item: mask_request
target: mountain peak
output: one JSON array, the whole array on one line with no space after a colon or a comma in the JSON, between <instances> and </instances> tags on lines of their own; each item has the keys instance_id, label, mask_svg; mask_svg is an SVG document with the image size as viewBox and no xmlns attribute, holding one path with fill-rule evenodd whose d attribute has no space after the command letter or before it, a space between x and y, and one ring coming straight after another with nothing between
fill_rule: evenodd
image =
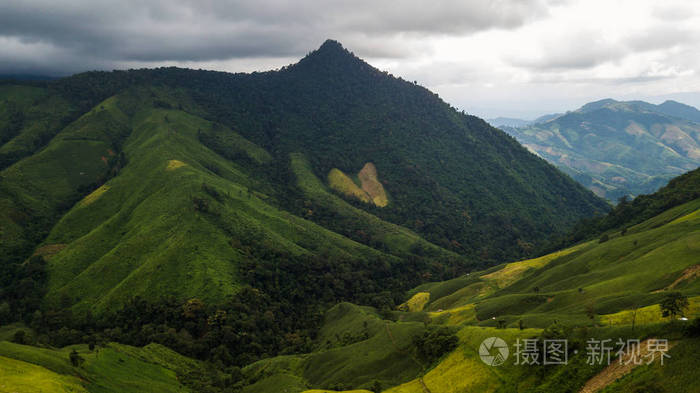
<instances>
[{"instance_id":1,"label":"mountain peak","mask_svg":"<svg viewBox=\"0 0 700 393\"><path fill-rule=\"evenodd\" d=\"M341 69L347 72L353 69L363 69L372 68L368 64L343 47L341 43L335 40L328 39L317 49L311 52L297 63L293 68L309 70L320 74L330 72L334 73Z\"/></svg>"},{"instance_id":2,"label":"mountain peak","mask_svg":"<svg viewBox=\"0 0 700 393\"><path fill-rule=\"evenodd\" d=\"M606 98L608 99L604 99L588 103L582 106L578 111L583 112L588 112L603 108L609 105L619 102L615 100L610 98Z\"/></svg>"},{"instance_id":3,"label":"mountain peak","mask_svg":"<svg viewBox=\"0 0 700 393\"><path fill-rule=\"evenodd\" d=\"M328 39L315 51L318 52L339 51L349 53L343 46L340 42L332 39Z\"/></svg>"}]
</instances>

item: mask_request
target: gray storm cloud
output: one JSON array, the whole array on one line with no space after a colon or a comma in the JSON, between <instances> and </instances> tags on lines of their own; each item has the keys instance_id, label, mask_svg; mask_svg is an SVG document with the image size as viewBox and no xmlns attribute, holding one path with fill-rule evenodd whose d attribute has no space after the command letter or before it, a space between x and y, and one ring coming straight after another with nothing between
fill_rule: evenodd
<instances>
[{"instance_id":1,"label":"gray storm cloud","mask_svg":"<svg viewBox=\"0 0 700 393\"><path fill-rule=\"evenodd\" d=\"M24 46L24 52L42 47L44 52L14 56L12 52L2 51L0 63L20 70L24 64L29 68L40 68L43 59L46 67L66 66L66 71L74 71L86 66L103 67L124 62L191 61L208 61L240 58L301 56L328 37L340 38L349 46L368 51L371 57L405 57L409 50L395 41L398 35L416 35L427 36L471 33L494 28L514 28L546 13L546 6L538 0L450 1L341 1L161 1L157 0L123 1L31 1L3 2L0 6L0 38L14 42L14 47ZM51 56L45 56L47 46Z\"/></svg>"}]
</instances>

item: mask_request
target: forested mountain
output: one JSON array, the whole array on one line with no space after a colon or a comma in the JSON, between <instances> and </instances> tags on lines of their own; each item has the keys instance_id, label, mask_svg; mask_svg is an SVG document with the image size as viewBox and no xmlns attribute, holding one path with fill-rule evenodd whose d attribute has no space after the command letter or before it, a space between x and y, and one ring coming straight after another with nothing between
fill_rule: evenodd
<instances>
[{"instance_id":1,"label":"forested mountain","mask_svg":"<svg viewBox=\"0 0 700 393\"><path fill-rule=\"evenodd\" d=\"M428 280L447 279L481 267L529 255L550 237L566 233L579 219L607 211L609 205L504 134L478 118L460 113L424 88L375 69L331 40L296 64L271 72L239 74L171 68L86 73L51 81L6 82L0 86L0 289L0 324L20 320L39 331L43 341L59 345L105 339L140 345L156 340L192 357L211 358L229 367L286 351L308 350L319 326L321 311L338 301L351 301L387 310L401 302L405 290Z\"/></svg>"},{"instance_id":2,"label":"forested mountain","mask_svg":"<svg viewBox=\"0 0 700 393\"><path fill-rule=\"evenodd\" d=\"M503 127L507 131L532 151L551 162L602 197L615 201L620 197L651 193L665 184L668 180L700 165L700 110L674 101L667 101L659 105L639 101L619 102L609 98L587 104L577 110L557 117L519 128Z\"/></svg>"}]
</instances>

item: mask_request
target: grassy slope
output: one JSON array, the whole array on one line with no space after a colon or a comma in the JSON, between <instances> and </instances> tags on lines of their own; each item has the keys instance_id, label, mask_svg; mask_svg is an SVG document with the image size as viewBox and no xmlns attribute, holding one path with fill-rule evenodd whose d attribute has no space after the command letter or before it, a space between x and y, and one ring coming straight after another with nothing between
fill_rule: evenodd
<instances>
[{"instance_id":1,"label":"grassy slope","mask_svg":"<svg viewBox=\"0 0 700 393\"><path fill-rule=\"evenodd\" d=\"M669 351L670 358L665 360L662 366L658 361L651 365L643 365L602 390L601 393L627 392L654 392L663 393L667 392L680 393L691 393L697 391L697 382L700 375L698 371L698 351L700 351L700 339L696 338L681 341Z\"/></svg>"},{"instance_id":2,"label":"grassy slope","mask_svg":"<svg viewBox=\"0 0 700 393\"><path fill-rule=\"evenodd\" d=\"M181 298L197 296L213 302L235 292L239 281L236 275L236 264L247 256L229 242L233 238L244 240L252 236L272 249L297 254L329 253L338 256L383 255L377 251L352 241L312 223L282 211L266 203L267 196L250 188L254 183L242 168L211 151L197 141L198 130L214 127L212 123L178 110L157 109L144 105L126 119L132 132L123 147L128 163L119 175L71 209L52 230L44 244L67 244L66 248L50 258L49 302L55 302L66 297L80 308L94 307L97 312L137 294L149 298L171 295ZM133 105L134 97L121 96L95 110L119 113L122 106ZM192 198L207 200L207 211L197 211ZM254 157L264 156L258 147L250 154Z\"/></svg>"},{"instance_id":3,"label":"grassy slope","mask_svg":"<svg viewBox=\"0 0 700 393\"><path fill-rule=\"evenodd\" d=\"M24 392L28 393L41 392L88 392L81 384L79 379L72 376L55 373L45 368L28 363L0 356L0 392Z\"/></svg>"},{"instance_id":4,"label":"grassy slope","mask_svg":"<svg viewBox=\"0 0 700 393\"><path fill-rule=\"evenodd\" d=\"M412 337L423 332L424 328L423 323L409 322L391 322L380 319L373 309L342 302L327 312L324 325L316 341L317 351L307 355L277 357L255 363L243 369L245 376L256 383L245 389L245 393L270 392L269 386L276 384L278 391L300 392L308 388L314 388L369 389L374 381L379 381L384 387L393 386L416 377L423 368L406 351L410 349ZM347 335L351 335L348 342L342 342ZM393 339L389 338L389 331Z\"/></svg>"},{"instance_id":5,"label":"grassy slope","mask_svg":"<svg viewBox=\"0 0 700 393\"><path fill-rule=\"evenodd\" d=\"M664 289L682 275L686 269L697 264L697 256L700 249L700 199L666 211L660 215L630 228L625 236L614 233L608 242L589 242L533 260L510 263L497 268L444 282L424 285L409 293L430 292L430 301L424 309L434 312L436 317L473 304L476 312L471 323L494 324L493 317L505 320L514 327L521 318L527 326L546 327L555 320L586 324L586 308L592 308L596 314L610 314L628 309L653 305L664 296ZM691 296L700 295L700 287L695 280L680 282L674 289Z\"/></svg>"},{"instance_id":6,"label":"grassy slope","mask_svg":"<svg viewBox=\"0 0 700 393\"><path fill-rule=\"evenodd\" d=\"M397 312L400 322L390 322L382 319L374 309L342 303L327 312L324 325L315 341L315 351L309 354L282 356L259 361L243 369L243 373L251 384L244 389L246 393L281 391L302 392L308 389L369 389L376 380L391 393L422 392L424 383L433 393L471 391L498 392L572 391L598 372L597 368L581 367L581 355L571 365L541 374L508 363L500 368L487 367L477 355L479 345L485 337L498 336L512 344L516 339L536 336L554 320L589 326L589 334L598 337L642 337L660 332L661 327L646 324L660 319L643 319L647 309L640 310L637 330L633 332L625 319L634 298L642 306L655 303L663 294L654 291L676 281L686 268L696 263L700 202L696 200L677 207L629 229L626 235L615 234L605 243L589 242L536 259L510 263L446 282L425 284L409 294L430 293L425 312ZM412 358L412 337L423 332L426 317L434 323L458 326L459 347L426 370ZM618 383L630 386L655 378L672 378L679 387L692 379L691 367L682 367L658 369L652 366L638 370ZM113 351L142 361L164 365L183 364L179 369L188 369L188 360L177 360L132 348L112 345ZM67 374L65 355L45 354L33 353L34 362L59 375ZM491 314L512 324L523 318L528 329L497 329L483 325L492 325ZM97 208L119 186L110 181L110 188L81 209ZM697 281L679 282L674 289L690 295L698 295ZM187 165L174 165L173 174L196 166L196 162L185 156L167 156ZM672 354L680 364L692 364L691 354L677 346ZM594 329L585 314L585 306L592 302L595 307L597 325ZM192 116L168 111L169 124L180 124L179 116ZM104 362L99 370L109 370L123 365ZM164 159L155 170L165 171L171 162ZM0 356L11 357L12 351L0 345ZM697 311L697 300L693 298L689 316ZM320 196L328 193L322 188L315 188ZM59 259L64 251L52 258L52 264ZM533 293L534 286L540 287L539 293ZM166 380L167 372L159 375ZM164 116L158 110L154 116ZM99 380L109 380L105 374Z\"/></svg>"},{"instance_id":7,"label":"grassy slope","mask_svg":"<svg viewBox=\"0 0 700 393\"><path fill-rule=\"evenodd\" d=\"M483 365L474 353L481 340L492 334L513 343L515 336L533 337L536 331L470 326L475 325L494 325L493 316L515 326L521 318L527 327L546 327L554 321L570 325L589 326L585 337L639 337L667 334L660 323L668 322L670 318L662 318L657 303L664 295L664 288L682 275L685 269L696 265L700 241L700 200L695 200L667 211L630 229L625 236L617 234L606 243L589 242L538 259L507 264L487 271L440 283L425 284L408 294L430 293L429 311L443 306L445 310L428 312L434 323L465 326L459 331L461 345L422 378L431 392L489 391L494 392L529 391L573 391L598 371L583 364L581 358L543 377L511 367L490 368ZM641 367L608 388L607 392L654 388L661 392L685 392L697 376L695 371L697 339L683 339L670 353L672 361L662 367L657 364ZM678 283L673 289L690 296L690 306L684 314L691 318L700 316L698 281L696 277ZM394 393L423 392L421 385L417 379L387 391ZM595 313L596 328L585 316L586 305L593 305ZM634 307L642 307L637 311L636 332L630 329ZM533 292L534 287L540 287L538 294Z\"/></svg>"},{"instance_id":8,"label":"grassy slope","mask_svg":"<svg viewBox=\"0 0 700 393\"><path fill-rule=\"evenodd\" d=\"M64 209L70 205L93 184L106 176L109 170L110 152L114 145L124 138L128 130L124 122L124 115L118 111L102 111L87 113L64 129L42 150L0 171L0 253L8 255L21 255L36 243Z\"/></svg>"},{"instance_id":9,"label":"grassy slope","mask_svg":"<svg viewBox=\"0 0 700 393\"><path fill-rule=\"evenodd\" d=\"M45 392L89 392L93 393L130 392L168 392L185 392L190 391L178 382L176 372L184 372L202 367L196 362L183 357L159 345L151 345L141 348L136 348L112 343L106 347L91 351L85 345L73 346L60 349L45 349L4 342L0 342L0 375L11 376L7 379L0 379L0 391ZM74 348L86 360L81 367L73 367L69 360L69 354Z\"/></svg>"},{"instance_id":10,"label":"grassy slope","mask_svg":"<svg viewBox=\"0 0 700 393\"><path fill-rule=\"evenodd\" d=\"M0 87L0 170L18 160L35 152L60 131L61 127L72 108L70 104L63 99L55 95L47 94L46 89L27 86L5 85ZM18 121L14 124L10 121L13 117Z\"/></svg>"},{"instance_id":11,"label":"grassy slope","mask_svg":"<svg viewBox=\"0 0 700 393\"><path fill-rule=\"evenodd\" d=\"M490 367L481 362L477 351L482 340L491 336L501 337L512 345L516 339L535 337L556 320L559 324L582 327L582 337L612 338L640 338L670 334L656 304L664 295L664 288L682 275L686 268L697 265L700 223L700 199L674 208L629 229L626 235L615 234L606 243L588 242L535 259L510 263L445 282L425 284L409 292L409 297L428 301L423 312L401 312L396 314L400 321L391 326L416 326L417 330L404 337L404 359L408 359L412 350L410 335L420 332L421 322L407 322L430 320L432 324L458 326L459 347L427 370L416 369L414 379L407 373L383 374L397 365L390 355L390 337L381 334L382 323L374 310L343 303L329 311L316 343L316 351L307 355L275 358L257 363L244 370L246 374L263 376L248 392L266 392L275 382L292 392L298 392L305 388L370 388L369 381L379 380L386 391L394 393L424 393L423 383L432 393L472 391L495 392L575 391L600 370L599 366L587 366L584 352L572 356L570 365L533 373L531 368L515 366L511 359L501 367ZM669 379L668 392L678 391L694 377L690 351L680 347L697 345L697 340L686 338L670 352L678 367L657 367L641 368L619 382L621 391L657 378ZM700 291L696 278L678 282L673 289L691 296L691 306L685 314L689 317L697 317ZM371 338L347 345L342 339L361 336L364 331ZM640 307L634 331L631 326L630 314L633 307ZM492 327L500 319L513 327L502 329ZM586 307L593 305L594 321L586 316ZM517 321L523 319L526 330L517 329Z\"/></svg>"}]
</instances>

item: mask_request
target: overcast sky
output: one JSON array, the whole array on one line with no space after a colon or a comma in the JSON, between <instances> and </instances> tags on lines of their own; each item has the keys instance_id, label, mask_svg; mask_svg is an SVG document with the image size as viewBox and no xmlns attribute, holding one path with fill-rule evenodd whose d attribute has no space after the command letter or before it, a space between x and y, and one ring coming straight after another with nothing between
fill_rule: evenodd
<instances>
[{"instance_id":1,"label":"overcast sky","mask_svg":"<svg viewBox=\"0 0 700 393\"><path fill-rule=\"evenodd\" d=\"M565 111L599 98L642 99L657 102L670 98L700 107L700 0L515 0L393 1L389 0L319 1L133 0L108 1L94 0L0 0L0 74L14 73L64 75L85 70L148 67L171 65L229 71L269 70L292 63L320 45L327 38L333 38L376 67L428 87L456 107L484 117L506 116L530 118L546 113Z\"/></svg>"}]
</instances>

